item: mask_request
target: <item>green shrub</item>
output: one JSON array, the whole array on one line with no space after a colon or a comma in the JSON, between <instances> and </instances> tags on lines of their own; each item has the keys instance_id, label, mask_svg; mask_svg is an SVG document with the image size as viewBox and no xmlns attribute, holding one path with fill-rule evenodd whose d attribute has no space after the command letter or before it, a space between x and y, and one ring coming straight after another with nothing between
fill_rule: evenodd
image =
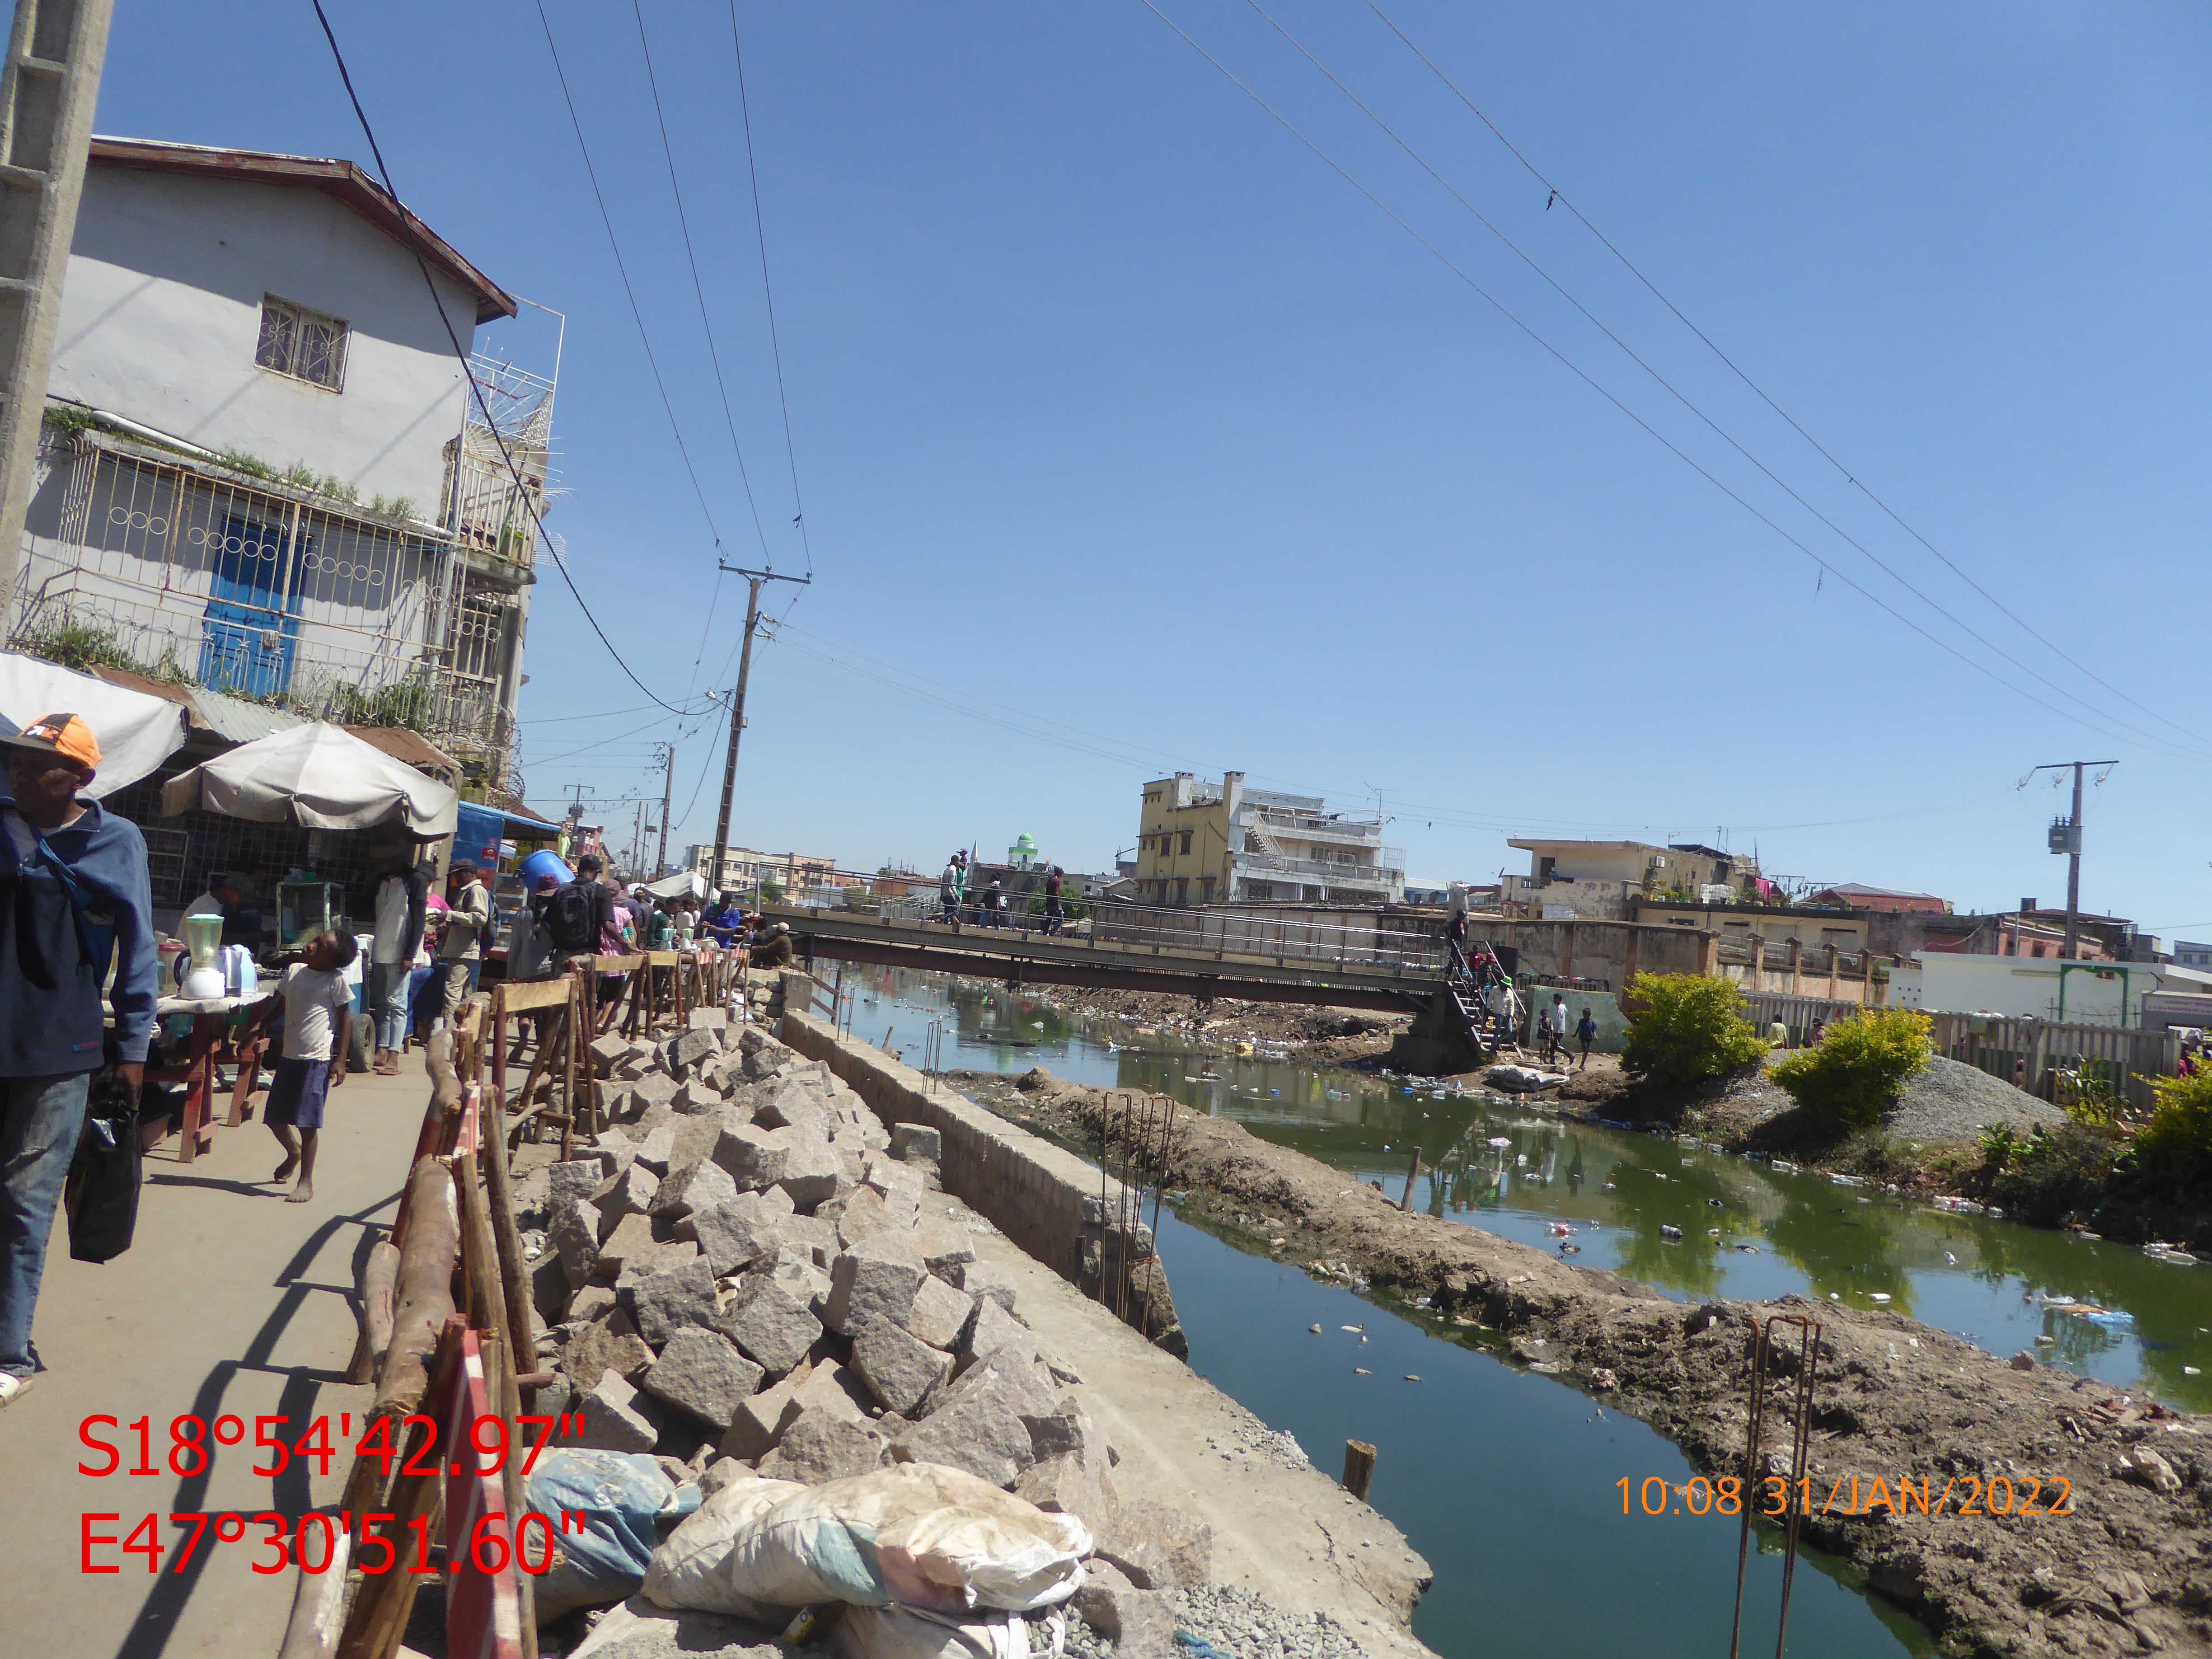
<instances>
[{"instance_id":1,"label":"green shrub","mask_svg":"<svg viewBox=\"0 0 2212 1659\"><path fill-rule=\"evenodd\" d=\"M2039 1226L2056 1226L2093 1215L2106 1195L2123 1142L2113 1135L2069 1121L2054 1129L2039 1124L2025 1138L2011 1133L2006 1155L1993 1162L1986 1179L1985 1196L2002 1206L2011 1218ZM1984 1151L1989 1151L1993 1130L1982 1131Z\"/></svg>"},{"instance_id":2,"label":"green shrub","mask_svg":"<svg viewBox=\"0 0 2212 1659\"><path fill-rule=\"evenodd\" d=\"M1628 982L1626 992L1635 1010L1630 1014L1622 1055L1623 1068L1632 1075L1660 1085L1683 1085L1723 1074L1754 1062L1768 1046L1741 1015L1741 994L1733 981L1700 975L1639 973Z\"/></svg>"},{"instance_id":3,"label":"green shrub","mask_svg":"<svg viewBox=\"0 0 2212 1659\"><path fill-rule=\"evenodd\" d=\"M1829 1025L1820 1043L1791 1055L1771 1069L1771 1077L1817 1120L1832 1127L1865 1127L1878 1124L1905 1082L1924 1066L1930 1054L1930 1018L1915 1009L1865 1009Z\"/></svg>"},{"instance_id":4,"label":"green shrub","mask_svg":"<svg viewBox=\"0 0 2212 1659\"><path fill-rule=\"evenodd\" d=\"M2155 1103L2152 1115L2136 1139L2143 1156L2183 1163L2212 1163L2212 1075L2202 1071L2193 1077L2160 1078L2153 1083Z\"/></svg>"}]
</instances>

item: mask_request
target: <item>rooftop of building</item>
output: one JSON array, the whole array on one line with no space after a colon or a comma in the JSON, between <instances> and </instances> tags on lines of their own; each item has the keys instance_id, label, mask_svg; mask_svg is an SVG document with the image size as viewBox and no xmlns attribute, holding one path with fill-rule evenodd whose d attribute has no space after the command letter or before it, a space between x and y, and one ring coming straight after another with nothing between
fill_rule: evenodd
<instances>
[{"instance_id":1,"label":"rooftop of building","mask_svg":"<svg viewBox=\"0 0 2212 1659\"><path fill-rule=\"evenodd\" d=\"M96 166L311 189L327 194L476 295L477 325L518 314L519 302L393 197L353 161L155 140L94 135L90 143L89 162Z\"/></svg>"}]
</instances>

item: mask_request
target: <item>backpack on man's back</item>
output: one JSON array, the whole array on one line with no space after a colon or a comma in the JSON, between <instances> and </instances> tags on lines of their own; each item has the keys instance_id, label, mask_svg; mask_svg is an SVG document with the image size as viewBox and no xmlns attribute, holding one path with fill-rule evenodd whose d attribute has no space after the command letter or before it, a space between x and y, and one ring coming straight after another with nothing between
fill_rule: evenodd
<instances>
[{"instance_id":1,"label":"backpack on man's back","mask_svg":"<svg viewBox=\"0 0 2212 1659\"><path fill-rule=\"evenodd\" d=\"M572 953L598 951L599 944L599 921L593 890L598 883L580 878L555 889L544 908L544 919L550 939L556 951Z\"/></svg>"}]
</instances>

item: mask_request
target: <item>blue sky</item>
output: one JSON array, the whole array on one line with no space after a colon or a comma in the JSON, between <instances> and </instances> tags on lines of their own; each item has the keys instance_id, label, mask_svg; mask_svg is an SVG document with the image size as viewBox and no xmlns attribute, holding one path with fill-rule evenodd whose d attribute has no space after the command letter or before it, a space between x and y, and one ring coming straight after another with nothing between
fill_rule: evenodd
<instances>
[{"instance_id":1,"label":"blue sky","mask_svg":"<svg viewBox=\"0 0 2212 1659\"><path fill-rule=\"evenodd\" d=\"M1975 906L2063 897L2063 866L2042 848L2053 793L2014 787L2040 762L2118 757L2090 802L2085 904L2212 930L2202 629L2208 366L2208 20L2194 8L1962 7L1931 12L1569 3L1516 10L1387 0L1383 9L1645 274L1858 479L2050 644L1956 578L1733 376L1360 3L1285 0L1268 9L1505 234L1789 487L1943 608L1917 600L1753 467L1480 226L1243 3L1159 0L1159 5L1503 305L1840 574L1823 573L1510 325L1134 0L1085 6L738 7L812 586L757 658L732 839L933 869L955 844L1000 848L1024 829L1069 867L1097 867L1134 839L1138 784L1175 766L1382 807L1417 875L1494 877L1514 831L1728 840L1784 875L1927 889ZM672 436L588 188L534 6L329 3L403 195L499 281L568 315L557 424L563 497L553 519L593 610L641 678L672 703L727 681L742 611ZM735 423L764 531L756 537L707 349L629 6L546 3L680 428L728 558L804 571L762 295L726 4L658 0L646 18ZM100 131L368 158L307 7L236 3L189 15L123 0L100 106ZM675 842L710 838L721 762L696 721L659 725L550 579L532 616L521 766L541 808L586 785L626 834L653 741L679 734ZM2045 704L2004 688L1849 589L1844 575Z\"/></svg>"}]
</instances>

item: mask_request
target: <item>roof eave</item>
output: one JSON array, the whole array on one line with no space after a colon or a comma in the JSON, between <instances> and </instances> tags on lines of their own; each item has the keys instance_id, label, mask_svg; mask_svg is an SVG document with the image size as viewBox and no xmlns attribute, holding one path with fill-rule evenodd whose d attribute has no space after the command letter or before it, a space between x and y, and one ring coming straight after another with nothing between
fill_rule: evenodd
<instances>
[{"instance_id":1,"label":"roof eave","mask_svg":"<svg viewBox=\"0 0 2212 1659\"><path fill-rule=\"evenodd\" d=\"M323 190L401 244L413 248L477 295L476 325L518 315L520 303L351 161L97 136L91 140L89 161L106 165L191 176L234 178L252 182L300 185Z\"/></svg>"}]
</instances>

